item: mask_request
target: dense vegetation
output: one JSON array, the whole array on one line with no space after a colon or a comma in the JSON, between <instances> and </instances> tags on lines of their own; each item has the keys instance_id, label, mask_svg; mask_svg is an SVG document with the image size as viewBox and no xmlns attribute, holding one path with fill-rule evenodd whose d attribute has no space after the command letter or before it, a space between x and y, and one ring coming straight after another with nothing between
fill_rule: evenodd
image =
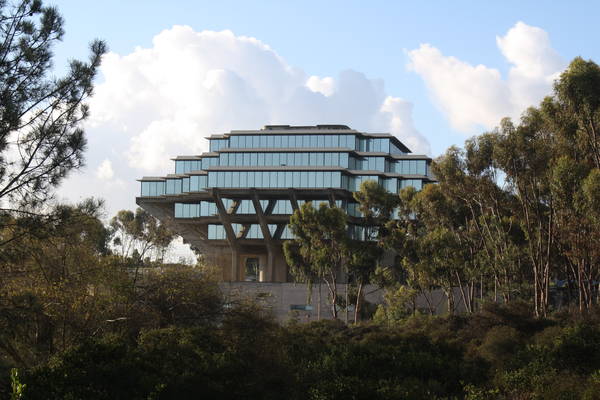
<instances>
[{"instance_id":1,"label":"dense vegetation","mask_svg":"<svg viewBox=\"0 0 600 400\"><path fill-rule=\"evenodd\" d=\"M68 173L84 164L85 136L80 123L89 114L84 100L92 93L92 83L106 46L101 42L92 43L89 63L73 60L66 78L51 78L52 44L63 36L61 15L38 0L10 3L0 0L0 291L0 397L15 399L142 399L223 398L358 399L548 399L600 399L600 66L577 57L556 82L553 93L536 108L527 109L518 123L503 119L497 129L468 140L463 149L452 147L431 165L439 184L428 185L420 192L408 188L393 196L373 182L365 182L355 197L363 219L354 219L335 207L305 205L291 217L290 228L297 238L285 244L286 257L297 280L327 285L332 315L353 304L355 313L352 326L336 320L305 324L279 324L252 301L224 299L209 266L168 265L163 260L173 234L142 210L119 212L106 226L100 218L102 203L91 199L74 206L53 204L52 191ZM447 296L447 315L436 316L428 309L415 309L415 296L427 297L432 289L441 289ZM365 303L363 289L368 282L385 288L385 302L376 309ZM350 277L351 290L343 295L337 292L340 271ZM382 265L384 255L395 253L394 265Z\"/></svg>"},{"instance_id":2,"label":"dense vegetation","mask_svg":"<svg viewBox=\"0 0 600 400\"><path fill-rule=\"evenodd\" d=\"M600 324L596 315L574 320L565 315L549 319L538 319L531 317L528 307L520 302L506 306L489 305L473 316L453 316L449 317L413 316L391 327L371 323L350 327L337 320L281 326L264 316L251 304L239 304L207 319L197 319L191 324L185 317L162 328L143 329L138 335L106 333L81 339L78 343L34 368L22 369L13 378L13 387L22 388L22 399L176 399L201 397L231 399L245 398L290 399L425 399L448 398L486 399L569 399L573 398L596 399L600 393Z\"/></svg>"}]
</instances>

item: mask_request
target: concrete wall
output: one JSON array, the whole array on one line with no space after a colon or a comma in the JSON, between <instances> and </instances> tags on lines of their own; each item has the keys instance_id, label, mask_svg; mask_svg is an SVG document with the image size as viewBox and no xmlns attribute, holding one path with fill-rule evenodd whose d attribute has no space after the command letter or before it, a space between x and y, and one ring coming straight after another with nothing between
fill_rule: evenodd
<instances>
[{"instance_id":1,"label":"concrete wall","mask_svg":"<svg viewBox=\"0 0 600 400\"><path fill-rule=\"evenodd\" d=\"M285 322L291 319L296 319L301 322L318 321L318 285L313 285L311 300L308 302L308 285L296 283L252 282L223 282L219 284L226 300L231 301L242 299L254 299L276 318L279 322ZM433 290L425 296L421 295L415 301L416 308L427 314L430 305L437 315L446 313L447 307L447 299L441 290ZM332 311L329 299L327 285L321 284L321 319L332 319ZM367 285L364 289L367 301L374 304L382 304L384 291L373 285ZM456 288L455 297L457 312L465 311L461 304L460 293ZM292 306L304 306L310 303L312 310L291 310ZM338 296L345 298L345 285L341 284L338 287ZM345 320L345 310L339 310L338 319ZM352 306L347 317L349 321L353 320Z\"/></svg>"}]
</instances>

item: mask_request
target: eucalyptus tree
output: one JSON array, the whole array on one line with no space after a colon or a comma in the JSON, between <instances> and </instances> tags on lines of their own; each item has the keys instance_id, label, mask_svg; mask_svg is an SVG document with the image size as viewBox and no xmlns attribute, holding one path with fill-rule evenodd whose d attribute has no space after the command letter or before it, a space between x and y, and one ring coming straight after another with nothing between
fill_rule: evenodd
<instances>
[{"instance_id":1,"label":"eucalyptus tree","mask_svg":"<svg viewBox=\"0 0 600 400\"><path fill-rule=\"evenodd\" d=\"M176 235L151 215L141 208L137 208L135 212L128 210L120 210L111 220L109 224L113 238L113 245L118 251L122 258L136 258L136 262L142 262L151 252L155 252L159 261L163 260L166 250L173 240Z\"/></svg>"},{"instance_id":2,"label":"eucalyptus tree","mask_svg":"<svg viewBox=\"0 0 600 400\"><path fill-rule=\"evenodd\" d=\"M319 281L324 281L328 289L331 302L332 315L334 319L338 319L338 291L337 284L346 264L349 246L347 220L346 213L338 207L322 204L316 209L310 201L302 205L290 218L289 228L295 237L290 244L283 247L287 262L291 262L291 272L301 279L316 277Z\"/></svg>"},{"instance_id":3,"label":"eucalyptus tree","mask_svg":"<svg viewBox=\"0 0 600 400\"><path fill-rule=\"evenodd\" d=\"M354 314L355 323L358 321L363 300L363 288L377 268L384 254L383 244L388 234L388 225L392 219L394 211L398 205L399 201L398 197L390 193L375 180L368 180L362 183L358 191L353 194L354 199L358 202L358 208L361 214L360 225L362 232L360 232L361 237L356 238L353 242L353 249L348 258L348 267L349 273L357 287L357 293Z\"/></svg>"}]
</instances>

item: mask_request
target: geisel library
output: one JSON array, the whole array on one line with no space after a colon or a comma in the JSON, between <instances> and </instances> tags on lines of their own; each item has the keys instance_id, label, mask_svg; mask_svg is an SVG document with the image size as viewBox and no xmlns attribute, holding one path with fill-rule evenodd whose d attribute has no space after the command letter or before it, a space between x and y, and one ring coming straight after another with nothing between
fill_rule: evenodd
<instances>
[{"instance_id":1,"label":"geisel library","mask_svg":"<svg viewBox=\"0 0 600 400\"><path fill-rule=\"evenodd\" d=\"M174 173L161 177L145 177L141 179L141 196L136 199L137 204L168 225L198 252L202 254L206 262L221 267L223 281L238 282L292 282L282 251L282 241L293 238L287 226L292 212L307 201L316 206L323 202L342 207L349 216L349 235L357 234L360 215L352 195L364 180L374 180L394 194L406 186L412 186L419 190L433 179L429 170L430 158L423 155L413 155L408 148L395 137L386 133L363 133L342 125L293 126L285 125L268 125L259 130L237 130L208 137L210 152L199 155L179 156L174 159Z\"/></svg>"}]
</instances>

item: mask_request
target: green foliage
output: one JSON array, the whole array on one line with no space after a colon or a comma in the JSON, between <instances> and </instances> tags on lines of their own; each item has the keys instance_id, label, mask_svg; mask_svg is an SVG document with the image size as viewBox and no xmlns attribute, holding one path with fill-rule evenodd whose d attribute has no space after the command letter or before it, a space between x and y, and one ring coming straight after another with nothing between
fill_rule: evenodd
<instances>
[{"instance_id":1,"label":"green foliage","mask_svg":"<svg viewBox=\"0 0 600 400\"><path fill-rule=\"evenodd\" d=\"M14 368L10 370L11 388L11 400L18 400L22 399L25 390L27 385L21 383L19 378L18 369Z\"/></svg>"},{"instance_id":2,"label":"green foliage","mask_svg":"<svg viewBox=\"0 0 600 400\"><path fill-rule=\"evenodd\" d=\"M113 238L113 245L120 250L119 253L124 259L131 257L138 264L144 262L149 253L153 251L156 253L155 257L161 262L164 258L164 254L176 235L146 211L141 208L137 208L135 213L129 210L121 210L110 221L111 234Z\"/></svg>"},{"instance_id":3,"label":"green foliage","mask_svg":"<svg viewBox=\"0 0 600 400\"><path fill-rule=\"evenodd\" d=\"M400 284L399 286L387 291L384 295L384 303L377 306L377 310L373 318L374 322L391 326L397 325L409 316L414 314L414 302L417 295L418 294L416 290Z\"/></svg>"}]
</instances>

